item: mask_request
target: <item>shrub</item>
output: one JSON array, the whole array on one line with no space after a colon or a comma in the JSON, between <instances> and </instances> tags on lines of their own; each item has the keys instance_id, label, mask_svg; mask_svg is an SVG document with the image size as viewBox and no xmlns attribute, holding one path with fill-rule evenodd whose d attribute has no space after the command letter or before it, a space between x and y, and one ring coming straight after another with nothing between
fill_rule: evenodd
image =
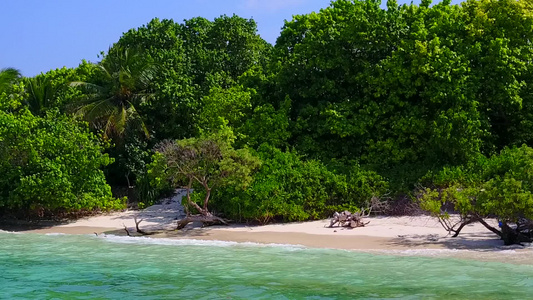
<instances>
[{"instance_id":1,"label":"shrub","mask_svg":"<svg viewBox=\"0 0 533 300\"><path fill-rule=\"evenodd\" d=\"M266 223L272 220L287 221L300 221L316 219L327 217L334 211L347 209L355 211L365 205L373 195L377 195L384 192L386 188L386 184L381 177L372 172L364 171L355 166L346 174L337 174L328 170L324 164L314 160L305 161L294 152L289 151L285 152L265 144L259 147L257 154L262 160L261 166L249 187L245 189L236 189L232 187L217 190L212 196L218 200L214 209L230 218L242 221L256 221L260 223Z\"/></svg>"},{"instance_id":2,"label":"shrub","mask_svg":"<svg viewBox=\"0 0 533 300\"><path fill-rule=\"evenodd\" d=\"M522 234L522 224L530 224L533 217L533 149L524 145L519 148L506 148L497 155L487 158L482 156L467 165L443 169L440 173L427 175L425 181L433 180L435 186L421 191L422 207L445 222L449 217L448 213L440 208L445 204L451 204L460 215L463 223L480 222L490 230L500 235L506 244L528 240ZM501 223L502 231L492 227L482 219L490 216L497 217ZM452 226L449 231L454 231L458 235L462 227L458 228Z\"/></svg>"},{"instance_id":3,"label":"shrub","mask_svg":"<svg viewBox=\"0 0 533 300\"><path fill-rule=\"evenodd\" d=\"M43 118L34 116L28 111L22 111L17 114L13 114L0 111L0 172L2 176L0 180L0 210L32 215L41 216L46 213L72 212L76 211L101 209L106 210L124 208L124 199L112 199L111 190L105 181L104 175L100 168L113 162L108 156L102 153L103 147L95 136L89 132L86 125L77 123L64 116L56 114L50 114Z\"/></svg>"}]
</instances>

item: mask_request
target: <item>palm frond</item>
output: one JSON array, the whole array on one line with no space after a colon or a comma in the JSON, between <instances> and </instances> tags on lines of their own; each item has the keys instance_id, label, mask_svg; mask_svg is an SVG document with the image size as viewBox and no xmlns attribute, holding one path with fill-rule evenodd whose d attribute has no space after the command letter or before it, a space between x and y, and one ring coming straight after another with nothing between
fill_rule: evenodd
<instances>
[{"instance_id":1,"label":"palm frond","mask_svg":"<svg viewBox=\"0 0 533 300\"><path fill-rule=\"evenodd\" d=\"M151 66L151 62L141 55L138 49L129 49L114 45L103 58L99 65L105 84L101 86L90 83L80 82L72 82L71 86L80 87L84 93L75 103L76 114L82 116L96 127L103 126L104 136L115 134L115 138L122 139L127 129L133 126L141 128L146 137L150 136L146 125L139 114L135 106L143 103L156 95L150 92L149 88L157 74L157 69Z\"/></svg>"},{"instance_id":2,"label":"palm frond","mask_svg":"<svg viewBox=\"0 0 533 300\"><path fill-rule=\"evenodd\" d=\"M59 86L55 85L49 78L45 78L39 75L32 78L25 78L24 81L26 89L27 94L26 98L26 102L30 110L34 114L42 114L45 108L53 107L58 95Z\"/></svg>"},{"instance_id":3,"label":"palm frond","mask_svg":"<svg viewBox=\"0 0 533 300\"><path fill-rule=\"evenodd\" d=\"M109 138L111 133L113 129L114 120L113 116L110 116L107 120L105 125L103 129L103 135L105 138Z\"/></svg>"},{"instance_id":4,"label":"palm frond","mask_svg":"<svg viewBox=\"0 0 533 300\"><path fill-rule=\"evenodd\" d=\"M141 116L133 105L130 102L129 110L131 110L131 123L136 124L140 127L147 138L150 138L150 134L146 125Z\"/></svg>"},{"instance_id":5,"label":"palm frond","mask_svg":"<svg viewBox=\"0 0 533 300\"><path fill-rule=\"evenodd\" d=\"M74 82L70 82L69 86L78 88L83 91L81 92L92 94L97 93L101 93L105 91L105 88L99 85L91 83L85 82L76 81Z\"/></svg>"},{"instance_id":6,"label":"palm frond","mask_svg":"<svg viewBox=\"0 0 533 300\"><path fill-rule=\"evenodd\" d=\"M120 135L122 135L124 133L128 119L128 113L126 107L122 106L122 107L119 112L115 121L114 128L115 126L116 132Z\"/></svg>"},{"instance_id":7,"label":"palm frond","mask_svg":"<svg viewBox=\"0 0 533 300\"><path fill-rule=\"evenodd\" d=\"M6 91L15 83L21 78L21 74L17 69L11 68L5 68L0 70L0 93L4 91Z\"/></svg>"},{"instance_id":8,"label":"palm frond","mask_svg":"<svg viewBox=\"0 0 533 300\"><path fill-rule=\"evenodd\" d=\"M111 102L113 98L106 98L102 99L97 99L99 100L92 99L92 101L88 102L83 105L78 106L78 108L75 113L76 115L80 116L89 122L94 121L98 121L103 118L107 118L111 115L116 114L116 108Z\"/></svg>"}]
</instances>

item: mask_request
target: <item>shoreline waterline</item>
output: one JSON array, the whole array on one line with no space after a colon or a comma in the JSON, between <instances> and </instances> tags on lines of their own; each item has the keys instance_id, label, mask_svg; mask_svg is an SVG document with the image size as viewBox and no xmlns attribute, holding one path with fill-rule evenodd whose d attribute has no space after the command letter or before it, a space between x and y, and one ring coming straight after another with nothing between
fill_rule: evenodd
<instances>
[{"instance_id":1,"label":"shoreline waterline","mask_svg":"<svg viewBox=\"0 0 533 300\"><path fill-rule=\"evenodd\" d=\"M468 240L467 238L455 240L449 237L429 241L425 235L419 238L407 237L389 237L354 234L352 230L344 234L334 235L342 229L333 229L330 234L316 234L300 232L281 231L264 231L269 228L260 227L196 228L178 231L166 231L148 236L142 236L128 237L123 229L104 227L78 226L53 226L53 227L23 231L19 230L15 233L26 233L43 235L91 235L111 239L109 240L123 239L129 243L152 243L157 244L163 241L167 244L217 246L223 243L240 246L245 245L272 246L340 250L380 255L453 258L472 260L483 262L500 262L500 263L533 265L533 246L503 246L502 242L494 237L483 239Z\"/></svg>"}]
</instances>

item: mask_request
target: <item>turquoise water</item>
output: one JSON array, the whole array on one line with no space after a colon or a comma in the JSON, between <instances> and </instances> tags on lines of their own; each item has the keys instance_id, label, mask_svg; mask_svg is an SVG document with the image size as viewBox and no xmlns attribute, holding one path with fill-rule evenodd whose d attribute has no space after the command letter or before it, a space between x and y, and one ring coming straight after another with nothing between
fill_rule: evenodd
<instances>
[{"instance_id":1,"label":"turquoise water","mask_svg":"<svg viewBox=\"0 0 533 300\"><path fill-rule=\"evenodd\" d=\"M280 246L266 246L219 242L154 239L140 238L57 235L17 234L0 232L0 299L366 299L394 298L411 299L529 299L533 290L533 266L483 262L446 258L376 255L336 250L311 249L300 247Z\"/></svg>"}]
</instances>

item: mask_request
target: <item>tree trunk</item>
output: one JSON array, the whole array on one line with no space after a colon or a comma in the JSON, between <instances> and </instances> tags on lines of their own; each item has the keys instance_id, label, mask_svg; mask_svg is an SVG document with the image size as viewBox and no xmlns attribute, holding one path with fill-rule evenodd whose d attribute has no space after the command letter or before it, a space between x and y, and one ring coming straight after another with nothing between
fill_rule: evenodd
<instances>
[{"instance_id":1,"label":"tree trunk","mask_svg":"<svg viewBox=\"0 0 533 300\"><path fill-rule=\"evenodd\" d=\"M507 222L503 221L501 226L502 230L500 231L486 223L482 218L479 218L479 222L487 228L498 235L503 241L505 245L522 244L520 243L526 242L531 243L533 239L520 231L519 226L517 226L517 229L511 227Z\"/></svg>"},{"instance_id":2,"label":"tree trunk","mask_svg":"<svg viewBox=\"0 0 533 300\"><path fill-rule=\"evenodd\" d=\"M221 224L228 225L227 221L221 218L208 214L210 215L198 215L188 216L183 219L182 219L177 222L177 230L182 229L188 224L192 222L202 222L203 226Z\"/></svg>"},{"instance_id":3,"label":"tree trunk","mask_svg":"<svg viewBox=\"0 0 533 300\"><path fill-rule=\"evenodd\" d=\"M206 190L206 196L204 200L204 206L203 208L207 213L208 209L208 203L210 198L211 190L207 185L206 183L204 186Z\"/></svg>"},{"instance_id":4,"label":"tree trunk","mask_svg":"<svg viewBox=\"0 0 533 300\"><path fill-rule=\"evenodd\" d=\"M509 226L506 222L502 222L502 227L501 238L504 242L505 245L509 245L518 244L520 243L519 238L519 236L515 230Z\"/></svg>"},{"instance_id":5,"label":"tree trunk","mask_svg":"<svg viewBox=\"0 0 533 300\"><path fill-rule=\"evenodd\" d=\"M192 181L191 179L188 184L186 190L187 204L185 205L186 215L189 216L190 214L189 208L191 201L190 196L190 192Z\"/></svg>"},{"instance_id":6,"label":"tree trunk","mask_svg":"<svg viewBox=\"0 0 533 300\"><path fill-rule=\"evenodd\" d=\"M502 238L502 232L501 232L495 228L491 226L482 219L484 218L478 217L477 220L488 229L496 234Z\"/></svg>"},{"instance_id":7,"label":"tree trunk","mask_svg":"<svg viewBox=\"0 0 533 300\"><path fill-rule=\"evenodd\" d=\"M475 222L475 219L469 219L464 222L455 230L455 234L451 237L457 237L460 233L461 231L465 226ZM453 229L452 231L454 231Z\"/></svg>"},{"instance_id":8,"label":"tree trunk","mask_svg":"<svg viewBox=\"0 0 533 300\"><path fill-rule=\"evenodd\" d=\"M187 200L189 205L193 207L201 214L205 216L211 215L210 214L207 210L208 209L203 209L196 203L191 200L190 194L190 190L192 186L193 178L189 178L189 183L187 187Z\"/></svg>"},{"instance_id":9,"label":"tree trunk","mask_svg":"<svg viewBox=\"0 0 533 300\"><path fill-rule=\"evenodd\" d=\"M502 233L501 237L504 242L505 245L520 244L524 242L529 243L533 242L533 238L532 238L530 233L526 233L520 230L520 228L517 223L517 228L515 229L508 225L507 222L502 222Z\"/></svg>"}]
</instances>

